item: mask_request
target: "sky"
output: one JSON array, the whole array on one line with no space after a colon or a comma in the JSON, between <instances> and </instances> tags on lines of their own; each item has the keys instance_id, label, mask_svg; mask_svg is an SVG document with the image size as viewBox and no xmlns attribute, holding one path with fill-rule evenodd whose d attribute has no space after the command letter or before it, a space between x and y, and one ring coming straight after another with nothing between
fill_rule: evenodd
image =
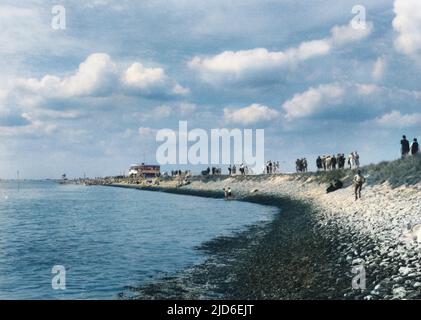
<instances>
[{"instance_id":1,"label":"sky","mask_svg":"<svg viewBox=\"0 0 421 320\"><path fill-rule=\"evenodd\" d=\"M0 6L0 178L14 178L18 169L22 178L59 178L64 172L70 177L116 175L128 170L129 164L141 162L156 163L156 131L166 128L177 130L179 121L188 121L188 128L265 129L265 159L279 160L282 171L294 171L296 158L306 157L314 169L317 155L358 152L363 165L398 158L402 133L410 139L421 136L421 2L417 0L304 1L300 0L253 0L213 1L191 0L118 1L108 0L19 1L2 0ZM65 9L65 28L57 28L57 12L51 11L58 3ZM365 21L360 12L352 11L357 4L365 9ZM207 165L188 167L196 172ZM164 170L176 167L164 166Z\"/></svg>"}]
</instances>

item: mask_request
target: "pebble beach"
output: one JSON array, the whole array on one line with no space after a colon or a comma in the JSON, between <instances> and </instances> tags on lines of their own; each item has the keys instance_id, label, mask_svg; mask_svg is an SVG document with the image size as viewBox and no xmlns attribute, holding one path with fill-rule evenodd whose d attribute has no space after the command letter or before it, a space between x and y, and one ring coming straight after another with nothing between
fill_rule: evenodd
<instances>
[{"instance_id":1,"label":"pebble beach","mask_svg":"<svg viewBox=\"0 0 421 320\"><path fill-rule=\"evenodd\" d=\"M379 182L370 177L370 170L367 175L367 183L364 187L361 200L355 201L351 182L353 172L343 173L344 188L326 194L327 183L321 174L289 174L196 178L188 185L180 187L162 184L156 191L180 193L209 197L223 197L223 188L232 187L236 200L254 202L280 207L280 213L269 223L251 226L246 231L227 237L217 238L196 249L207 251L209 258L204 263L176 275L171 275L153 284L135 289L140 299L168 298L187 299L213 298L254 299L419 299L421 295L421 209L420 205L421 185L416 179L398 186L391 184L387 179Z\"/></svg>"}]
</instances>

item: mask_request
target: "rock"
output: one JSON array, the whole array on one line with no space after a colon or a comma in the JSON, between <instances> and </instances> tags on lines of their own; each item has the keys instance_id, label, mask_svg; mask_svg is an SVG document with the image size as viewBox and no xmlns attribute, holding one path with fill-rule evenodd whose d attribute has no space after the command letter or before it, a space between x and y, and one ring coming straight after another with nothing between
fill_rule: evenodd
<instances>
[{"instance_id":1,"label":"rock","mask_svg":"<svg viewBox=\"0 0 421 320\"><path fill-rule=\"evenodd\" d=\"M413 271L411 268L407 267L400 267L399 269L399 273L404 276L409 275L407 274L411 273L411 271Z\"/></svg>"},{"instance_id":2,"label":"rock","mask_svg":"<svg viewBox=\"0 0 421 320\"><path fill-rule=\"evenodd\" d=\"M398 287L394 289L393 290L393 297L396 299L403 299L406 295L407 293L404 287Z\"/></svg>"},{"instance_id":3,"label":"rock","mask_svg":"<svg viewBox=\"0 0 421 320\"><path fill-rule=\"evenodd\" d=\"M420 296L419 292L415 291L409 291L406 296L406 299L411 300L419 299L419 294Z\"/></svg>"},{"instance_id":4,"label":"rock","mask_svg":"<svg viewBox=\"0 0 421 320\"><path fill-rule=\"evenodd\" d=\"M360 258L356 258L358 259L354 259L352 262L352 265L359 265L364 264L364 260Z\"/></svg>"},{"instance_id":5,"label":"rock","mask_svg":"<svg viewBox=\"0 0 421 320\"><path fill-rule=\"evenodd\" d=\"M395 276L391 278L393 279L392 280L395 282L401 282L403 279L403 277L399 276Z\"/></svg>"},{"instance_id":6,"label":"rock","mask_svg":"<svg viewBox=\"0 0 421 320\"><path fill-rule=\"evenodd\" d=\"M384 267L388 265L389 263L385 261L382 261L379 265L380 267Z\"/></svg>"}]
</instances>

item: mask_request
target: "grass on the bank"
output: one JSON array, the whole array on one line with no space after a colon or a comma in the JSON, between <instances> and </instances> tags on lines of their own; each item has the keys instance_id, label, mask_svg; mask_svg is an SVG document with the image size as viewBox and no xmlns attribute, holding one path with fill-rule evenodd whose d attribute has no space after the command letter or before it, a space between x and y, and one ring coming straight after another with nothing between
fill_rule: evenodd
<instances>
[{"instance_id":1,"label":"grass on the bank","mask_svg":"<svg viewBox=\"0 0 421 320\"><path fill-rule=\"evenodd\" d=\"M301 173L293 174L300 178L300 180L306 180L309 178L315 177L315 181L319 182L320 183L328 183L335 180L343 180L352 175L352 171L348 169L347 169L342 170L323 171L313 172Z\"/></svg>"},{"instance_id":2,"label":"grass on the bank","mask_svg":"<svg viewBox=\"0 0 421 320\"><path fill-rule=\"evenodd\" d=\"M404 185L414 185L421 181L421 156L420 155L416 156L411 156L405 159L401 159L389 162L382 162L378 164L372 164L367 166L363 168L365 174L368 175L368 182L374 184L383 183L387 181L393 187L398 187Z\"/></svg>"},{"instance_id":3,"label":"grass on the bank","mask_svg":"<svg viewBox=\"0 0 421 320\"><path fill-rule=\"evenodd\" d=\"M371 164L361 168L363 175L366 176L368 184L381 184L387 181L393 188L405 185L414 185L421 182L421 155L416 156L411 156L405 159L400 159L386 162L386 161L376 164ZM356 174L356 170L344 169L346 170L340 170L313 172L298 174L294 174L299 180L306 180L315 176L315 181L321 183L329 183L335 180L341 180L346 184L352 183L352 177Z\"/></svg>"}]
</instances>

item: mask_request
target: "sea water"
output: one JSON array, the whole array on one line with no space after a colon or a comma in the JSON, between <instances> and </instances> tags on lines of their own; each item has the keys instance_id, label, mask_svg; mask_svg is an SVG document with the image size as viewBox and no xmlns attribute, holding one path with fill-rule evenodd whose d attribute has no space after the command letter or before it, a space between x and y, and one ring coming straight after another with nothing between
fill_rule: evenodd
<instances>
[{"instance_id":1,"label":"sea water","mask_svg":"<svg viewBox=\"0 0 421 320\"><path fill-rule=\"evenodd\" d=\"M221 235L228 235L244 229L247 225L271 219L276 212L275 208L242 202L197 197L101 186L62 185L53 181L0 181L0 299L114 299L128 286L138 286L201 262L206 257L194 247Z\"/></svg>"}]
</instances>

